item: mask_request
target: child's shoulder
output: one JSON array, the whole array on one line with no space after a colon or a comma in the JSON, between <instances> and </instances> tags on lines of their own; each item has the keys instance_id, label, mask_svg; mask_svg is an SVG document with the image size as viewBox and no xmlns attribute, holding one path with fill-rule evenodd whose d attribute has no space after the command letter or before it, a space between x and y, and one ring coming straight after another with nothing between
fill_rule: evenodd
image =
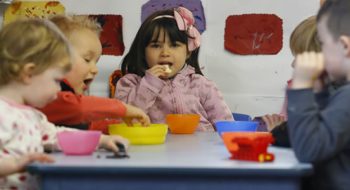
<instances>
[{"instance_id":1,"label":"child's shoulder","mask_svg":"<svg viewBox=\"0 0 350 190\"><path fill-rule=\"evenodd\" d=\"M192 82L193 81L211 81L203 75L196 73L195 68L189 65L187 65L180 73L180 75L186 76L190 78Z\"/></svg>"},{"instance_id":2,"label":"child's shoulder","mask_svg":"<svg viewBox=\"0 0 350 190\"><path fill-rule=\"evenodd\" d=\"M143 77L141 77L137 75L132 73L130 73L123 75L118 81L118 83L131 83L136 84L140 82L142 78Z\"/></svg>"},{"instance_id":3,"label":"child's shoulder","mask_svg":"<svg viewBox=\"0 0 350 190\"><path fill-rule=\"evenodd\" d=\"M189 75L189 76L191 83L196 83L200 85L211 86L216 86L215 82L214 82L206 77L200 74L194 73L192 74Z\"/></svg>"},{"instance_id":4,"label":"child's shoulder","mask_svg":"<svg viewBox=\"0 0 350 190\"><path fill-rule=\"evenodd\" d=\"M137 75L137 74L132 73L128 73L124 75L120 78L125 80L127 79L130 80L139 80L143 77Z\"/></svg>"},{"instance_id":5,"label":"child's shoulder","mask_svg":"<svg viewBox=\"0 0 350 190\"><path fill-rule=\"evenodd\" d=\"M13 101L1 98L0 99L0 110L5 112L0 112L3 113L12 113L13 111L20 110L31 110L32 108L28 106L21 104L17 103Z\"/></svg>"},{"instance_id":6,"label":"child's shoulder","mask_svg":"<svg viewBox=\"0 0 350 190\"><path fill-rule=\"evenodd\" d=\"M0 124L2 128L8 126L13 126L13 124L17 123L18 119L19 119L27 115L29 117L28 113L32 110L31 108L23 105L21 105L11 102L1 99L0 100L0 113L7 113L5 114L1 114L0 117Z\"/></svg>"},{"instance_id":7,"label":"child's shoulder","mask_svg":"<svg viewBox=\"0 0 350 190\"><path fill-rule=\"evenodd\" d=\"M350 83L349 83L342 85L342 86L335 90L334 95L334 97L338 97L336 96L341 97L339 96L343 97L347 97L346 98L350 96Z\"/></svg>"}]
</instances>

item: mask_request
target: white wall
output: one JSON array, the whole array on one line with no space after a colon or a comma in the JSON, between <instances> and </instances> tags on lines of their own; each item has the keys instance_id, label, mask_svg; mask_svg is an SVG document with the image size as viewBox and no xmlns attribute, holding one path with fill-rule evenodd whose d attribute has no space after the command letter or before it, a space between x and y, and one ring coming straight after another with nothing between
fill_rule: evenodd
<instances>
[{"instance_id":1,"label":"white wall","mask_svg":"<svg viewBox=\"0 0 350 190\"><path fill-rule=\"evenodd\" d=\"M316 13L319 6L319 0L214 0L202 0L207 23L207 28L202 37L202 43L200 55L200 64L205 67L204 72L207 77L216 82L219 88L224 95L225 99L233 112L247 113L253 116L269 113L276 113L280 111L284 96L284 90L286 85L286 81L290 78L292 70L290 66L293 58L289 50L289 37L291 32L297 24L305 18ZM271 55L245 56L237 55L227 52L224 48L224 29L227 16L248 13L272 13L277 15L283 19L283 49L276 55ZM82 1L74 0L59 0L65 7L67 13L82 14L119 14L123 16L123 35L126 48L124 54L128 51L134 37L141 23L141 6L148 0L86 0ZM108 78L114 69L118 67L123 56L102 56L98 64L100 72L91 87L91 93L100 96L107 96L108 92ZM2 19L2 13L5 5L0 4L0 24Z\"/></svg>"}]
</instances>

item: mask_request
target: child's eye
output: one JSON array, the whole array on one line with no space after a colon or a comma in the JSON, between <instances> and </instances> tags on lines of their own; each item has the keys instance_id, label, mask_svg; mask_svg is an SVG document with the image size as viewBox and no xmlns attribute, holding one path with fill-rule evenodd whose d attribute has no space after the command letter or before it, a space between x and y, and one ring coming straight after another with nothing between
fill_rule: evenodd
<instances>
[{"instance_id":1,"label":"child's eye","mask_svg":"<svg viewBox=\"0 0 350 190\"><path fill-rule=\"evenodd\" d=\"M180 47L185 44L178 42L175 43L173 43L172 46L175 47Z\"/></svg>"},{"instance_id":2,"label":"child's eye","mask_svg":"<svg viewBox=\"0 0 350 190\"><path fill-rule=\"evenodd\" d=\"M88 64L90 61L90 59L84 59Z\"/></svg>"},{"instance_id":3,"label":"child's eye","mask_svg":"<svg viewBox=\"0 0 350 190\"><path fill-rule=\"evenodd\" d=\"M156 43L152 43L151 42L150 47L155 48L159 48L160 46L160 44Z\"/></svg>"}]
</instances>

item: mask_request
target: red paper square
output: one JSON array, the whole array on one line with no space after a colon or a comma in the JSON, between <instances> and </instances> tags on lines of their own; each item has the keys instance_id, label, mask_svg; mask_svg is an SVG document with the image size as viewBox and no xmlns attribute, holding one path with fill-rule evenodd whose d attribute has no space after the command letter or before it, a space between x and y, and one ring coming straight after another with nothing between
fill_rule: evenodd
<instances>
[{"instance_id":1,"label":"red paper square","mask_svg":"<svg viewBox=\"0 0 350 190\"><path fill-rule=\"evenodd\" d=\"M92 17L96 18L97 20L100 24L102 28L102 31L100 36L100 40L102 44L103 51L102 52L103 55L123 55L124 49L125 49L123 41L122 28L122 16L120 15L89 15Z\"/></svg>"},{"instance_id":2,"label":"red paper square","mask_svg":"<svg viewBox=\"0 0 350 190\"><path fill-rule=\"evenodd\" d=\"M233 53L242 55L257 54L277 54L281 50L282 46L282 19L277 16L273 14L245 14L243 15L233 15L229 16L226 20L225 35L225 49Z\"/></svg>"}]
</instances>

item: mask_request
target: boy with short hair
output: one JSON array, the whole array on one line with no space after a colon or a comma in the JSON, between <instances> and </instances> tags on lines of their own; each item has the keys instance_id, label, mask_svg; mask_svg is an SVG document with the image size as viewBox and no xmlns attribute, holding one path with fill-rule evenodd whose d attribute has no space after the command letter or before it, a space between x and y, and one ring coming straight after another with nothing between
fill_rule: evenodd
<instances>
[{"instance_id":1,"label":"boy with short hair","mask_svg":"<svg viewBox=\"0 0 350 190\"><path fill-rule=\"evenodd\" d=\"M350 18L350 0L327 0L321 8L317 16L317 27L319 36L322 46L322 53L307 52L297 56L293 79L292 87L288 92L288 126L289 134L292 146L298 159L303 162L311 162L314 167L314 173L309 182L307 189L318 189L316 190L329 189L335 190L342 189L348 189L350 185L350 83L350 26L349 22ZM337 83L343 83L342 86L333 92L328 93L324 102L316 102L313 90L316 81L326 72L331 81ZM325 87L325 92L328 92Z\"/></svg>"}]
</instances>

